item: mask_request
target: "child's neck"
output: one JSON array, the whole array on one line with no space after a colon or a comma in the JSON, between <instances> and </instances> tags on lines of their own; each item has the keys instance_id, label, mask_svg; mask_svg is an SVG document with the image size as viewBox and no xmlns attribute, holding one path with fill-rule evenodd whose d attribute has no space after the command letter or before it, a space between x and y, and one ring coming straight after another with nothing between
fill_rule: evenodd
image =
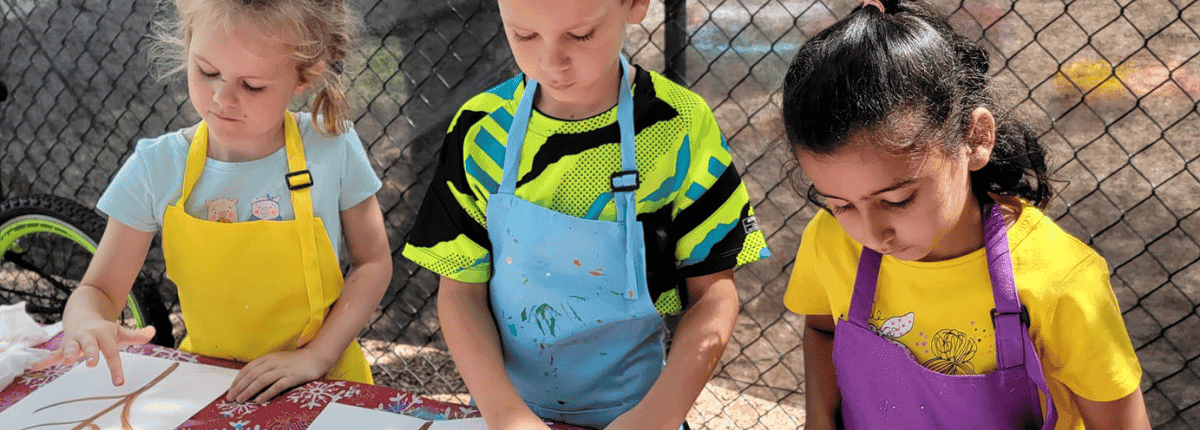
<instances>
[{"instance_id":1,"label":"child's neck","mask_svg":"<svg viewBox=\"0 0 1200 430\"><path fill-rule=\"evenodd\" d=\"M924 257L918 261L942 261L964 256L984 247L985 240L983 229L982 211L978 200L973 196L969 196L962 213L957 222L949 231L944 232L941 241Z\"/></svg>"},{"instance_id":2,"label":"child's neck","mask_svg":"<svg viewBox=\"0 0 1200 430\"><path fill-rule=\"evenodd\" d=\"M619 103L620 74L614 73L610 77L599 79L593 87L587 89L586 93L593 96L584 100L557 100L552 93L539 88L534 104L538 111L545 115L555 118L566 120L576 120L588 118L598 115L611 109ZM625 72L632 82L632 69L631 65Z\"/></svg>"},{"instance_id":3,"label":"child's neck","mask_svg":"<svg viewBox=\"0 0 1200 430\"><path fill-rule=\"evenodd\" d=\"M983 218L982 206L977 198L971 196L958 223L946 236L933 252L919 261L940 261L958 257L968 254L984 247L986 239L983 232L983 225L986 221ZM1004 227L1006 231L1012 227L1020 217L1023 211L1022 202L1015 197L989 194L994 205L994 210L1000 210L1004 223Z\"/></svg>"},{"instance_id":4,"label":"child's neck","mask_svg":"<svg viewBox=\"0 0 1200 430\"><path fill-rule=\"evenodd\" d=\"M261 136L229 139L216 135L210 129L207 149L207 157L218 161L235 163L258 160L273 154L285 145L285 133L282 124L271 132Z\"/></svg>"}]
</instances>

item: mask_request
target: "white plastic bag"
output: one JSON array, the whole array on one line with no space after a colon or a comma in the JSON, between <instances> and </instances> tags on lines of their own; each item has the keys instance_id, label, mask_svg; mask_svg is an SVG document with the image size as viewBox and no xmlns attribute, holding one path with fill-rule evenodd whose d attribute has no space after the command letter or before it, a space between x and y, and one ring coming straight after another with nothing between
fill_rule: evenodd
<instances>
[{"instance_id":1,"label":"white plastic bag","mask_svg":"<svg viewBox=\"0 0 1200 430\"><path fill-rule=\"evenodd\" d=\"M50 355L50 351L33 347L52 338L61 331L61 323L43 327L33 320L25 311L25 302L19 302L12 305L0 305L0 388L8 386L14 379L35 363Z\"/></svg>"}]
</instances>

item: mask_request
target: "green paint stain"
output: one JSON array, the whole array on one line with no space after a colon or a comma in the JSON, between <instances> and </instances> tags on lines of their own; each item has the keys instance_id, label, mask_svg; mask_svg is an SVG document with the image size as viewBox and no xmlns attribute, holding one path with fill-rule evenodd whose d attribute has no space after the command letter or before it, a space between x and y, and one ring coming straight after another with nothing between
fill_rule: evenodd
<instances>
[{"instance_id":1,"label":"green paint stain","mask_svg":"<svg viewBox=\"0 0 1200 430\"><path fill-rule=\"evenodd\" d=\"M538 315L539 326L541 325L541 321L545 321L550 331L550 336L556 336L556 317L561 314L549 304L543 304L538 306L534 309L534 313Z\"/></svg>"},{"instance_id":2,"label":"green paint stain","mask_svg":"<svg viewBox=\"0 0 1200 430\"><path fill-rule=\"evenodd\" d=\"M527 311L523 309L521 315L521 320L523 321L527 321L528 319Z\"/></svg>"}]
</instances>

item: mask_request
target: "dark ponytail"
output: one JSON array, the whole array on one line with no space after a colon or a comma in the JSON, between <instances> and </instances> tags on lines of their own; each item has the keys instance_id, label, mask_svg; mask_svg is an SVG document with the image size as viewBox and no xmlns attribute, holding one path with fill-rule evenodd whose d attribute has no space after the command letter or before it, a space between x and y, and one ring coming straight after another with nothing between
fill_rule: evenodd
<instances>
[{"instance_id":1,"label":"dark ponytail","mask_svg":"<svg viewBox=\"0 0 1200 430\"><path fill-rule=\"evenodd\" d=\"M901 139L901 143L892 142L887 149L898 152L926 150L915 145L939 139L948 153L960 150L970 130L973 110L980 107L988 108L996 116L995 145L989 165L971 174L973 193L982 201L991 201L988 192L1019 197L1041 208L1053 197L1045 160L1046 150L1029 127L996 110L990 92L989 58L986 51L977 43L954 32L947 19L921 1L882 0L883 12L873 5L859 6L848 16L814 36L799 49L784 79L782 116L792 150L823 154L838 152L856 131L886 131L905 119L916 119L919 136L937 139Z\"/></svg>"},{"instance_id":2,"label":"dark ponytail","mask_svg":"<svg viewBox=\"0 0 1200 430\"><path fill-rule=\"evenodd\" d=\"M971 172L972 192L982 201L990 201L986 193L1017 196L1037 207L1044 209L1053 196L1046 160L1046 148L1039 142L1036 133L1024 123L1005 117L997 118L995 137L995 144L988 164L978 171Z\"/></svg>"}]
</instances>

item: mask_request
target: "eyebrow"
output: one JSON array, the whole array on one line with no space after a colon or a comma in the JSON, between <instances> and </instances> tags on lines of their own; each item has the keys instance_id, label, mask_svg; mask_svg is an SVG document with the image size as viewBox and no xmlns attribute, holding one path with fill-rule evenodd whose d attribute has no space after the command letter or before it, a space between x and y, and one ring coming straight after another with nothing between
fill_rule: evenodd
<instances>
[{"instance_id":1,"label":"eyebrow","mask_svg":"<svg viewBox=\"0 0 1200 430\"><path fill-rule=\"evenodd\" d=\"M899 189L912 184L918 181L918 177L908 177L900 179L888 186L868 194L866 197L871 197ZM851 200L841 197L826 194L818 190L814 187L815 192L823 197L836 199L850 202Z\"/></svg>"}]
</instances>

